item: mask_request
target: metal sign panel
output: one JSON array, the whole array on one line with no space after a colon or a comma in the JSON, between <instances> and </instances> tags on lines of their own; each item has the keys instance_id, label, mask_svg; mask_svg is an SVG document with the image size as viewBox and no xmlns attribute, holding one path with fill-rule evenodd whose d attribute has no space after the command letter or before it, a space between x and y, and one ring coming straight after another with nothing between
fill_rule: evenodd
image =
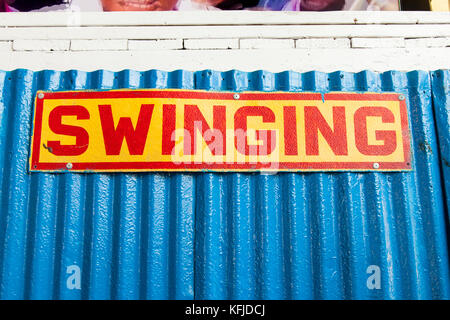
<instances>
[{"instance_id":1,"label":"metal sign panel","mask_svg":"<svg viewBox=\"0 0 450 320\"><path fill-rule=\"evenodd\" d=\"M77 171L82 172L149 171L363 171L369 170L384 171L410 170L410 141L407 112L404 96L394 93L341 93L243 92L212 92L196 90L116 90L106 91L38 92L36 98L30 164L30 171Z\"/></svg>"}]
</instances>

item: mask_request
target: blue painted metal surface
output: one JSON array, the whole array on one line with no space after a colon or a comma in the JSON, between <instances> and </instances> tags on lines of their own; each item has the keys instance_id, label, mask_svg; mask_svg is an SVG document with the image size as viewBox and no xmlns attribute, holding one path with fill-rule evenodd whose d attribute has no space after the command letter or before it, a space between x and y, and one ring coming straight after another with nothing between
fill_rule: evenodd
<instances>
[{"instance_id":1,"label":"blue painted metal surface","mask_svg":"<svg viewBox=\"0 0 450 320\"><path fill-rule=\"evenodd\" d=\"M91 72L71 71L67 72L17 70L0 74L0 299L448 299L450 295L447 206L448 202L449 170L443 166L449 153L448 110L448 71L432 73L437 122L433 110L430 73L419 71L405 73L393 71L380 74L369 72L354 73L284 72L277 74L262 71L248 73L237 71L222 72L154 71ZM308 91L394 91L406 94L412 137L413 171L400 173L287 173L264 175L251 173L81 174L28 173L27 169L32 118L33 98L38 90L111 89L114 88L174 88L215 90ZM367 267L377 265L381 273L380 289L369 289ZM69 267L75 265L81 269L81 289L71 288Z\"/></svg>"},{"instance_id":2,"label":"blue painted metal surface","mask_svg":"<svg viewBox=\"0 0 450 320\"><path fill-rule=\"evenodd\" d=\"M442 167L444 184L447 203L447 212L450 218L450 74L449 70L439 70L431 74L432 78L433 95L433 99L436 117L436 121L440 151L441 165Z\"/></svg>"}]
</instances>

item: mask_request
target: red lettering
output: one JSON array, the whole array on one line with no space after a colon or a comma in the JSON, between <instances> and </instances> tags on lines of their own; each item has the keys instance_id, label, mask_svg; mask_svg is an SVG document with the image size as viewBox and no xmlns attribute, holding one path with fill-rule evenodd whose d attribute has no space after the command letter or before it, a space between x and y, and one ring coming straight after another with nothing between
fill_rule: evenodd
<instances>
[{"instance_id":1,"label":"red lettering","mask_svg":"<svg viewBox=\"0 0 450 320\"><path fill-rule=\"evenodd\" d=\"M76 116L78 120L86 120L90 118L90 115L87 109L79 105L66 105L62 106L58 106L51 111L49 115L49 127L54 133L69 136L73 136L77 139L75 145L61 145L60 141L47 141L47 147L50 152L58 156L75 156L83 154L87 150L89 143L89 135L87 131L81 127L62 124L62 116Z\"/></svg>"},{"instance_id":2,"label":"red lettering","mask_svg":"<svg viewBox=\"0 0 450 320\"><path fill-rule=\"evenodd\" d=\"M333 128L332 130L317 107L309 106L305 106L305 139L306 155L319 155L318 131L320 131L335 155L347 155L348 153L346 128L345 107L333 107Z\"/></svg>"},{"instance_id":3,"label":"red lettering","mask_svg":"<svg viewBox=\"0 0 450 320\"><path fill-rule=\"evenodd\" d=\"M198 130L201 132L202 136L206 142L210 142L211 138L214 137L214 143L207 143L213 155L224 155L226 152L226 111L225 106L221 106L217 105L213 107L213 129L211 129L197 105L185 105L184 110L184 129L189 132L192 138L190 139L184 139L184 154L189 155L196 154L196 139Z\"/></svg>"},{"instance_id":4,"label":"red lettering","mask_svg":"<svg viewBox=\"0 0 450 320\"><path fill-rule=\"evenodd\" d=\"M284 120L284 131L285 155L298 155L297 144L297 134L296 107L292 106L284 106L283 112Z\"/></svg>"},{"instance_id":5,"label":"red lettering","mask_svg":"<svg viewBox=\"0 0 450 320\"><path fill-rule=\"evenodd\" d=\"M245 155L267 155L272 153L276 146L276 134L275 130L256 130L256 140L264 142L260 145L249 145L246 136L242 139L239 139L239 137L235 136L235 146L237 151ZM247 118L253 116L263 117L262 118L263 123L275 122L275 115L270 108L263 106L244 106L237 110L234 117L234 125L236 132L242 132L245 136L247 133ZM243 144L239 142L243 140Z\"/></svg>"},{"instance_id":6,"label":"red lettering","mask_svg":"<svg viewBox=\"0 0 450 320\"><path fill-rule=\"evenodd\" d=\"M176 131L176 106L172 104L163 104L163 113L162 136L162 155L171 155L173 150L175 146L175 142L172 138L172 134Z\"/></svg>"},{"instance_id":7,"label":"red lettering","mask_svg":"<svg viewBox=\"0 0 450 320\"><path fill-rule=\"evenodd\" d=\"M392 112L388 109L384 107L361 107L356 111L354 116L355 134L355 141L357 149L364 155L388 155L393 153L397 149L396 132L392 130L379 130L375 131L375 136L377 140L383 140L383 145L368 145L367 121L367 117L381 117L383 123L394 123L395 118Z\"/></svg>"},{"instance_id":8,"label":"red lettering","mask_svg":"<svg viewBox=\"0 0 450 320\"><path fill-rule=\"evenodd\" d=\"M114 122L111 105L99 105L99 111L105 146L107 156L108 155L119 155L121 150L124 139L126 140L130 154L131 155L142 155L144 150L154 106L153 104L142 104L139 114L136 129L134 128L130 117L121 117L116 128L114 128Z\"/></svg>"}]
</instances>

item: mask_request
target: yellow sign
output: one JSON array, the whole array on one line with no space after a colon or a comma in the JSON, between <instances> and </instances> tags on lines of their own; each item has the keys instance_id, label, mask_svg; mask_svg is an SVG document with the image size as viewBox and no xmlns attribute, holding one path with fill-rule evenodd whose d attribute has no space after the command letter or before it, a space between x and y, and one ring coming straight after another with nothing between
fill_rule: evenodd
<instances>
[{"instance_id":1,"label":"yellow sign","mask_svg":"<svg viewBox=\"0 0 450 320\"><path fill-rule=\"evenodd\" d=\"M175 90L129 90L123 91L75 92L37 92L34 125L30 171L79 171L83 172L130 171L326 171L351 170L355 171L374 170L410 170L410 143L406 105L398 94L390 93L377 94L335 93L244 92L240 93Z\"/></svg>"}]
</instances>

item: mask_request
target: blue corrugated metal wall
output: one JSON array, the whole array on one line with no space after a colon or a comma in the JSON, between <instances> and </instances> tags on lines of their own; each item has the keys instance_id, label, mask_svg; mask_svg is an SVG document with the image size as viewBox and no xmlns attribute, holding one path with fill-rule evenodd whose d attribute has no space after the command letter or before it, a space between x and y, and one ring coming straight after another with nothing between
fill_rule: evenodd
<instances>
[{"instance_id":1,"label":"blue corrugated metal wall","mask_svg":"<svg viewBox=\"0 0 450 320\"><path fill-rule=\"evenodd\" d=\"M275 74L263 71L253 72L176 71L68 72L17 70L0 74L0 299L425 299L450 298L449 259L447 237L448 229L449 159L449 74L446 70L433 73L418 71L406 73L393 71L380 74L369 72L352 73L286 72ZM400 173L286 173L263 175L250 173L150 174L69 174L28 173L27 169L34 97L37 90L110 89L115 88L174 88L241 91L245 90L278 91L370 91L374 92L393 91L406 94L412 135L413 171ZM381 288L372 290L367 287L369 265L379 266L381 273ZM81 269L81 289L68 289L68 268L75 265ZM431 86L433 82L435 109L433 114Z\"/></svg>"},{"instance_id":2,"label":"blue corrugated metal wall","mask_svg":"<svg viewBox=\"0 0 450 320\"><path fill-rule=\"evenodd\" d=\"M440 147L441 166L442 166L444 184L445 188L445 197L447 201L447 212L450 218L450 70L439 70L431 74L432 78L432 89L434 106L435 110L438 135L438 139Z\"/></svg>"}]
</instances>

